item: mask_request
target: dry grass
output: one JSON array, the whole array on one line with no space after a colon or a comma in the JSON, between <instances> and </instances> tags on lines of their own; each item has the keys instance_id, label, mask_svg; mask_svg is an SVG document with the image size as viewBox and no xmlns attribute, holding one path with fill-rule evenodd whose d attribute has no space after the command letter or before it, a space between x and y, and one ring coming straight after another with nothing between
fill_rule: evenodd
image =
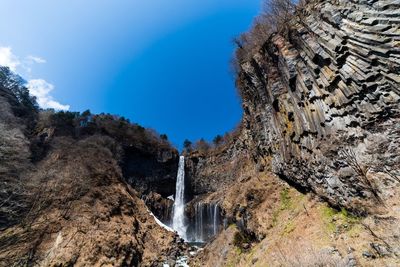
<instances>
[{"instance_id":1,"label":"dry grass","mask_svg":"<svg viewBox=\"0 0 400 267\"><path fill-rule=\"evenodd\" d=\"M330 248L323 249L310 246L310 244L299 241L292 245L289 249L286 245L285 248L276 247L276 252L271 255L279 266L302 267L343 267L348 266L348 259L343 259L334 249Z\"/></svg>"},{"instance_id":2,"label":"dry grass","mask_svg":"<svg viewBox=\"0 0 400 267\"><path fill-rule=\"evenodd\" d=\"M398 212L399 199L395 197L400 192L398 187L392 197L386 201L387 211L380 216L374 215L364 218L356 217L345 210L338 211L319 201L311 195L305 195L292 188L288 187L275 176L266 174L257 175L255 172L251 178L236 182L227 189L210 195L214 202L218 196L223 198L224 208L227 212L227 216L235 218L239 214L233 213L236 206L244 207L250 219L247 224L247 228L253 231L259 237L265 236L258 242L252 242L249 250L240 250L234 244L234 238L237 231L235 226L231 226L220 234L193 262L194 266L342 266L346 266L347 263L356 261L361 266L396 266L400 264L400 260L396 253L400 248L398 241L399 231L398 224L400 216ZM364 251L370 253L374 258L367 258L363 256ZM249 202L245 196L250 193L255 197ZM377 250L385 251L386 255L379 255Z\"/></svg>"},{"instance_id":3,"label":"dry grass","mask_svg":"<svg viewBox=\"0 0 400 267\"><path fill-rule=\"evenodd\" d=\"M36 167L36 171L30 174L30 178L37 183L33 188L31 208L19 225L8 229L0 234L0 266L24 265L37 265L48 266L73 264L91 266L99 266L103 264L116 266L135 265L142 261L149 262L156 260L155 254L169 247L173 241L173 235L158 227L150 215L144 203L136 196L136 192L124 183L118 162L119 152L118 145L113 139L103 136L92 136L85 139L77 141L69 137L56 137L51 152Z\"/></svg>"}]
</instances>

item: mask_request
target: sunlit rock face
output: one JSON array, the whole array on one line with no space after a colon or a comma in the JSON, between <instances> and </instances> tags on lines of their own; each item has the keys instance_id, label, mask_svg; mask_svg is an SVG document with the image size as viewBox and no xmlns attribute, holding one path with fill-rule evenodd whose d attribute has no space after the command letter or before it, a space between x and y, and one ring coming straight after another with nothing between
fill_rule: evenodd
<instances>
[{"instance_id":1,"label":"sunlit rock face","mask_svg":"<svg viewBox=\"0 0 400 267\"><path fill-rule=\"evenodd\" d=\"M248 156L247 146L245 144L245 136L238 136L234 143L223 149L207 154L202 154L197 151L190 153L187 157L186 164L187 192L189 201L193 196L200 195L216 191L227 186L234 181L242 171L242 165L248 160Z\"/></svg>"},{"instance_id":2,"label":"sunlit rock face","mask_svg":"<svg viewBox=\"0 0 400 267\"><path fill-rule=\"evenodd\" d=\"M400 161L399 144L400 130L399 117L400 85L400 51L399 4L395 1L315 1L307 6L295 21L288 38L277 35L271 37L260 52L254 55L251 61L242 63L238 82L243 99L244 115L243 124L250 146L248 150L256 161L260 169L270 169L286 180L304 189L313 191L333 204L357 209L357 201L376 198L376 189L373 184L374 173L380 172L392 175L398 171Z\"/></svg>"},{"instance_id":3,"label":"sunlit rock face","mask_svg":"<svg viewBox=\"0 0 400 267\"><path fill-rule=\"evenodd\" d=\"M178 152L172 146L144 128L119 117L105 114L87 116L82 113L67 112L57 113L47 110L39 110L23 86L19 83L20 78L0 66L0 250L0 266L160 266L165 261L174 261L184 247L178 236L174 232L170 231L151 215L153 211L162 218L168 218L168 209L172 204L172 200L163 198L161 194L170 195L175 189L168 189L168 184L175 184L176 167ZM150 191L160 189L160 195ZM141 191L143 183L147 186ZM127 182L136 187L132 188Z\"/></svg>"}]
</instances>

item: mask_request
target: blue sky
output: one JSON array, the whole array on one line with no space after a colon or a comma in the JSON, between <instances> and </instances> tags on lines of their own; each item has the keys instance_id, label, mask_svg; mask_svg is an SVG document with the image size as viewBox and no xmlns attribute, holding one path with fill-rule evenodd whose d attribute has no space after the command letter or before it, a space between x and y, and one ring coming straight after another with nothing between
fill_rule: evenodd
<instances>
[{"instance_id":1,"label":"blue sky","mask_svg":"<svg viewBox=\"0 0 400 267\"><path fill-rule=\"evenodd\" d=\"M185 138L195 140L203 137L210 140L217 134L231 130L241 119L241 108L234 86L234 79L229 66L233 50L232 38L248 29L254 16L259 12L260 0L129 0L63 0L59 1L47 0L2 0L0 14L0 64L7 64L29 81L32 92L40 97L42 106L65 108L75 111L91 110L96 113L104 112L124 116L133 121L167 134L174 144L180 146Z\"/></svg>"}]
</instances>

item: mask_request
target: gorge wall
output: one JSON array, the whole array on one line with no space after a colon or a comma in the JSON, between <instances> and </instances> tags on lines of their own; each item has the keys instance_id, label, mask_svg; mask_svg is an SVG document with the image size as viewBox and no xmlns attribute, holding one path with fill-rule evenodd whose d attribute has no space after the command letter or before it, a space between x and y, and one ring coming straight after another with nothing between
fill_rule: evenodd
<instances>
[{"instance_id":1,"label":"gorge wall","mask_svg":"<svg viewBox=\"0 0 400 267\"><path fill-rule=\"evenodd\" d=\"M341 0L307 1L303 8L297 10L286 35L274 33L260 49L240 64L237 83L242 99L244 114L240 125L230 141L208 151L193 151L186 154L186 214L193 233L202 233L197 228L207 228L210 236L200 236L209 242L203 250L190 259L193 266L294 266L288 258L293 252L296 259L308 255L300 266L314 262L328 267L330 259L337 258L339 263L333 266L379 265L396 266L400 263L399 201L400 129L400 1L381 0L345 1ZM173 201L167 197L174 194L179 153L170 145L142 127L117 116L41 111L22 102L20 96L4 86L11 84L0 75L2 86L0 90L0 184L0 266L101 266L162 266L166 262L174 263L185 247L177 235L162 228L151 215L150 210L164 222L170 220ZM200 227L196 214L207 217L208 222Z\"/></svg>"},{"instance_id":2,"label":"gorge wall","mask_svg":"<svg viewBox=\"0 0 400 267\"><path fill-rule=\"evenodd\" d=\"M251 61L243 63L238 82L243 96L244 122L254 145L251 150L261 165L265 165L285 179L326 198L331 204L353 208L357 198L373 198L374 190L367 177L370 172L383 172L398 175L399 157L400 52L399 3L395 1L311 1L304 9L298 11L298 16L294 19L288 38L277 35L271 37L260 52L254 55Z\"/></svg>"},{"instance_id":3,"label":"gorge wall","mask_svg":"<svg viewBox=\"0 0 400 267\"><path fill-rule=\"evenodd\" d=\"M272 34L259 50L250 55L249 60L241 61L237 81L244 111L243 119L234 140L203 153L196 151L188 154L187 170L195 197L189 205L189 216L197 203L219 203L226 227L194 261L194 265L233 266L305 266L312 263L333 266L382 265L399 263L398 229L397 225L400 219L398 195L400 171L400 7L399 1L361 1L319 0L309 1L295 12L287 34ZM385 247L389 250L385 255L373 249L383 240L388 240ZM361 217L349 220L348 210ZM338 214L321 202L344 212ZM305 258L311 250L313 257ZM323 247L332 252L322 251Z\"/></svg>"},{"instance_id":4,"label":"gorge wall","mask_svg":"<svg viewBox=\"0 0 400 267\"><path fill-rule=\"evenodd\" d=\"M272 35L259 52L253 55L249 61L242 62L237 82L242 97L244 112L241 135L224 153L228 153L226 162L231 162L240 151L246 150L259 170L269 170L302 189L315 192L333 205L363 209L365 199L374 199L378 190L371 177L375 173L385 173L392 176L398 175L399 157L400 50L399 5L397 1L309 1L305 8L298 10L287 37L276 34ZM207 163L198 165L197 173L210 172L211 165L221 159L210 156ZM200 175L193 179L199 193L206 191L200 186L204 181ZM226 172L220 173L221 180L225 180ZM215 191L211 184L207 191Z\"/></svg>"}]
</instances>

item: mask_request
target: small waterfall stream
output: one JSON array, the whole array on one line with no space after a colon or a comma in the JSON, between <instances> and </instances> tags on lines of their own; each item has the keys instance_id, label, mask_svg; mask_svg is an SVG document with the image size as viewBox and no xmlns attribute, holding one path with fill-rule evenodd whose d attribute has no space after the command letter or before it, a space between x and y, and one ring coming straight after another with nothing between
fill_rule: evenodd
<instances>
[{"instance_id":1,"label":"small waterfall stream","mask_svg":"<svg viewBox=\"0 0 400 267\"><path fill-rule=\"evenodd\" d=\"M218 231L219 219L219 208L218 204L216 204L214 205L213 220L213 235L216 235Z\"/></svg>"},{"instance_id":2,"label":"small waterfall stream","mask_svg":"<svg viewBox=\"0 0 400 267\"><path fill-rule=\"evenodd\" d=\"M211 203L197 202L194 208L194 225L191 230L191 236L190 240L201 243L206 242L212 237L218 233L221 228L221 221L220 208L218 203Z\"/></svg>"}]
</instances>

